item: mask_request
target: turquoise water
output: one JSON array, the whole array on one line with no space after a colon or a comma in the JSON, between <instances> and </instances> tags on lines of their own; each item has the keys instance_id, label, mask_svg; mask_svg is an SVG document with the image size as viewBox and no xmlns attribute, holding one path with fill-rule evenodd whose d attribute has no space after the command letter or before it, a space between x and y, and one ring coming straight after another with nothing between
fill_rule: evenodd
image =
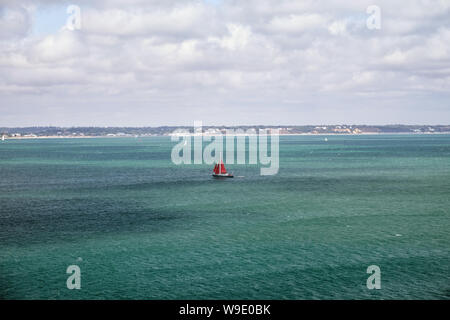
<instances>
[{"instance_id":1,"label":"turquoise water","mask_svg":"<svg viewBox=\"0 0 450 320\"><path fill-rule=\"evenodd\" d=\"M174 166L169 158L173 144L169 138L25 140L8 140L0 144L0 298L7 299L450 299L450 135L380 135L376 136L330 136L328 143L321 136L298 136L280 137L280 172L277 176L261 177L257 166L227 166L238 178L220 181L210 178L212 167L206 165ZM67 290L66 267L77 264L81 270L81 290ZM368 290L366 268L377 264L381 269L381 290Z\"/></svg>"}]
</instances>

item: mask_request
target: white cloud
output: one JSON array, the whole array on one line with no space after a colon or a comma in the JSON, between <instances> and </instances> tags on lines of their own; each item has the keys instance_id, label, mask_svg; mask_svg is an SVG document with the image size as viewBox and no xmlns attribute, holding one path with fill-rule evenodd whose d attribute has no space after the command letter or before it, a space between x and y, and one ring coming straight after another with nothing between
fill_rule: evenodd
<instances>
[{"instance_id":1,"label":"white cloud","mask_svg":"<svg viewBox=\"0 0 450 320\"><path fill-rule=\"evenodd\" d=\"M54 35L50 35L35 43L29 52L29 61L44 62L51 64L60 63L62 60L67 61L79 57L87 53L86 49L81 42L77 33L64 29Z\"/></svg>"},{"instance_id":2,"label":"white cloud","mask_svg":"<svg viewBox=\"0 0 450 320\"><path fill-rule=\"evenodd\" d=\"M309 108L325 109L336 104L337 96L346 101L341 106L349 115L358 114L359 105L369 103L359 97L392 99L385 103L386 107L398 104L400 98L405 106L418 104L417 94L436 102L445 113L436 118L450 118L441 94L450 91L450 1L411 1L406 5L383 0L378 4L382 10L382 30L368 30L365 26L366 6L358 1L337 1L251 0L247 1L225 0L214 6L201 1L79 1L82 12L82 30L70 31L62 27L54 33L42 36L29 33L33 13L57 1L11 2L4 2L0 17L0 109L6 108L6 102L21 105L33 101L39 106L38 96L45 97L46 105L57 105L63 100L80 101L93 107L111 105L111 111L124 106L130 109L130 124L141 120L136 114L130 101L137 101L136 108L151 118L152 113L163 114L157 119L170 121L178 113L201 119L206 107L227 107L228 121L247 122L248 115L260 114L256 119L278 122L302 123L296 116L315 115ZM376 107L370 120L383 118L382 108ZM346 97L358 97L347 103ZM282 101L299 101L298 105ZM322 118L311 122L328 122ZM181 117L176 121L191 122ZM176 112L185 107L188 112Z\"/></svg>"},{"instance_id":3,"label":"white cloud","mask_svg":"<svg viewBox=\"0 0 450 320\"><path fill-rule=\"evenodd\" d=\"M270 21L268 25L268 30L275 32L282 33L298 33L303 32L307 30L315 30L325 28L327 22L326 18L318 14L308 14L296 15L292 14L290 15L281 17L277 16Z\"/></svg>"},{"instance_id":4,"label":"white cloud","mask_svg":"<svg viewBox=\"0 0 450 320\"><path fill-rule=\"evenodd\" d=\"M205 24L211 25L211 18L209 10L203 6L196 4L187 4L189 5L178 6L160 9L133 9L129 10L116 8L103 10L99 9L85 10L82 17L83 25L85 32L109 35L136 36L162 35L181 36L196 36L205 33Z\"/></svg>"},{"instance_id":5,"label":"white cloud","mask_svg":"<svg viewBox=\"0 0 450 320\"><path fill-rule=\"evenodd\" d=\"M212 37L207 40L213 43L218 43L221 47L229 50L244 49L247 45L249 41L252 34L250 27L233 24L228 24L227 28L230 34L221 38Z\"/></svg>"},{"instance_id":6,"label":"white cloud","mask_svg":"<svg viewBox=\"0 0 450 320\"><path fill-rule=\"evenodd\" d=\"M334 35L342 35L346 34L347 30L347 21L345 20L338 20L340 21L335 21L329 25L328 29L331 34Z\"/></svg>"},{"instance_id":7,"label":"white cloud","mask_svg":"<svg viewBox=\"0 0 450 320\"><path fill-rule=\"evenodd\" d=\"M406 63L407 59L407 58L405 53L399 50L396 50L395 52L388 54L384 57L384 61L389 64L402 64Z\"/></svg>"},{"instance_id":8,"label":"white cloud","mask_svg":"<svg viewBox=\"0 0 450 320\"><path fill-rule=\"evenodd\" d=\"M13 39L25 36L29 31L31 23L28 11L23 7L17 5L13 5L8 7L0 7L0 39Z\"/></svg>"}]
</instances>

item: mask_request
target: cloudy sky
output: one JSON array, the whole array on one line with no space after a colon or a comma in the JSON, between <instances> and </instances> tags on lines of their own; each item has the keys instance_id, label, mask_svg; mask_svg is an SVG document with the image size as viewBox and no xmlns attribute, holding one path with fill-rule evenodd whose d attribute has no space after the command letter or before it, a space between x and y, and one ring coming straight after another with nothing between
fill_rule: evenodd
<instances>
[{"instance_id":1,"label":"cloudy sky","mask_svg":"<svg viewBox=\"0 0 450 320\"><path fill-rule=\"evenodd\" d=\"M201 120L205 125L270 124L450 124L450 0L346 0L174 0L24 1L0 0L0 126L133 126L192 125L194 120ZM368 28L367 21L375 22L366 11L371 4L381 8L381 29ZM80 20L66 11L71 3L80 7Z\"/></svg>"}]
</instances>

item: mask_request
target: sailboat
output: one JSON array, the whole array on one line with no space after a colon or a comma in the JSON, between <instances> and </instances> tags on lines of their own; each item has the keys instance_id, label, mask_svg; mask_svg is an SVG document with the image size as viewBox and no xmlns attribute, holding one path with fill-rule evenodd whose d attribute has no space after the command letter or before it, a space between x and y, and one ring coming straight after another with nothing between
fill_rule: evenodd
<instances>
[{"instance_id":1,"label":"sailboat","mask_svg":"<svg viewBox=\"0 0 450 320\"><path fill-rule=\"evenodd\" d=\"M215 165L212 176L215 178L233 178L234 176L232 174L228 173L226 169L222 160L222 155L221 153L219 163Z\"/></svg>"}]
</instances>

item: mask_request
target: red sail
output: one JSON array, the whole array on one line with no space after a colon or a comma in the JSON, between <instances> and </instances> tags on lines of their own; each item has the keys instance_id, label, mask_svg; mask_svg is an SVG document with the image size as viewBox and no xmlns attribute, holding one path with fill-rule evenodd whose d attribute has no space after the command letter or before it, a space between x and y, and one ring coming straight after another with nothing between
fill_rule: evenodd
<instances>
[{"instance_id":1,"label":"red sail","mask_svg":"<svg viewBox=\"0 0 450 320\"><path fill-rule=\"evenodd\" d=\"M227 172L223 162L219 163L221 164L216 164L213 171L215 175L216 174L227 174Z\"/></svg>"},{"instance_id":2,"label":"red sail","mask_svg":"<svg viewBox=\"0 0 450 320\"><path fill-rule=\"evenodd\" d=\"M221 173L223 174L227 174L227 172L225 168L223 161L221 164Z\"/></svg>"}]
</instances>

